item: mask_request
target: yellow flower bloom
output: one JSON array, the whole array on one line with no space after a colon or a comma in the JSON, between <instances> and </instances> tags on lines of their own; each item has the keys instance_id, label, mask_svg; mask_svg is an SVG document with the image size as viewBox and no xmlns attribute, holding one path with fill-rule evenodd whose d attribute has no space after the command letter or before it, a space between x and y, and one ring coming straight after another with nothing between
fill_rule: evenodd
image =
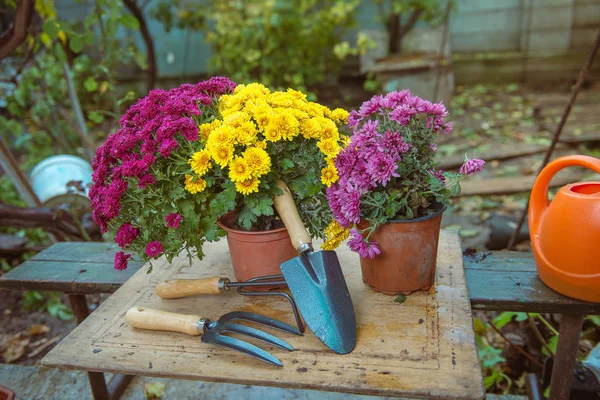
<instances>
[{"instance_id":1,"label":"yellow flower bloom","mask_svg":"<svg viewBox=\"0 0 600 400\"><path fill-rule=\"evenodd\" d=\"M202 192L206 188L207 184L205 180L199 177L195 177L191 175L186 174L185 177L185 189L192 194L194 194Z\"/></svg>"},{"instance_id":2,"label":"yellow flower bloom","mask_svg":"<svg viewBox=\"0 0 600 400\"><path fill-rule=\"evenodd\" d=\"M288 89L286 93L286 94L293 99L296 99L305 101L307 96L307 95L299 91L289 88Z\"/></svg>"},{"instance_id":3,"label":"yellow flower bloom","mask_svg":"<svg viewBox=\"0 0 600 400\"><path fill-rule=\"evenodd\" d=\"M280 140L292 140L299 132L299 122L288 110L277 109L275 114L270 119L264 134L267 139L274 142Z\"/></svg>"},{"instance_id":4,"label":"yellow flower bloom","mask_svg":"<svg viewBox=\"0 0 600 400\"><path fill-rule=\"evenodd\" d=\"M215 162L221 166L221 168L225 168L233 158L234 149L233 146L227 145L217 145L210 148L209 151L212 158Z\"/></svg>"},{"instance_id":5,"label":"yellow flower bloom","mask_svg":"<svg viewBox=\"0 0 600 400\"><path fill-rule=\"evenodd\" d=\"M315 117L319 116L322 117L323 115L323 109L318 104L311 102L309 102L306 107L306 111L310 117Z\"/></svg>"},{"instance_id":6,"label":"yellow flower bloom","mask_svg":"<svg viewBox=\"0 0 600 400\"><path fill-rule=\"evenodd\" d=\"M321 182L327 186L328 187L330 187L332 183L336 182L339 178L337 169L336 168L333 164L334 163L329 163L326 167L322 169Z\"/></svg>"},{"instance_id":7,"label":"yellow flower bloom","mask_svg":"<svg viewBox=\"0 0 600 400\"><path fill-rule=\"evenodd\" d=\"M200 126L200 136L203 141L206 141L212 131L222 125L222 121L218 119L216 119L209 123L205 123Z\"/></svg>"},{"instance_id":8,"label":"yellow flower bloom","mask_svg":"<svg viewBox=\"0 0 600 400\"><path fill-rule=\"evenodd\" d=\"M329 139L325 139L318 142L317 145L323 154L324 154L329 158L334 158L339 153L341 149L337 143L336 141Z\"/></svg>"},{"instance_id":9,"label":"yellow flower bloom","mask_svg":"<svg viewBox=\"0 0 600 400\"><path fill-rule=\"evenodd\" d=\"M237 86L234 90L232 97L234 97L241 102L245 102L252 98L258 98L263 97L269 94L271 91L262 84L258 83L252 83L247 85L241 84Z\"/></svg>"},{"instance_id":10,"label":"yellow flower bloom","mask_svg":"<svg viewBox=\"0 0 600 400\"><path fill-rule=\"evenodd\" d=\"M236 190L244 195L247 195L254 192L258 192L258 187L260 183L260 180L254 177L254 178L249 179L244 181L236 182L235 184Z\"/></svg>"},{"instance_id":11,"label":"yellow flower bloom","mask_svg":"<svg viewBox=\"0 0 600 400\"><path fill-rule=\"evenodd\" d=\"M244 107L244 111L251 116L256 116L262 114L269 114L272 110L270 106L264 98L252 98L246 102Z\"/></svg>"},{"instance_id":12,"label":"yellow flower bloom","mask_svg":"<svg viewBox=\"0 0 600 400\"><path fill-rule=\"evenodd\" d=\"M238 182L247 180L252 177L251 170L248 165L246 161L243 157L236 156L229 165L229 178L234 182Z\"/></svg>"},{"instance_id":13,"label":"yellow flower bloom","mask_svg":"<svg viewBox=\"0 0 600 400\"><path fill-rule=\"evenodd\" d=\"M342 125L347 123L347 118L348 120L349 113L343 109L339 108L337 108L332 112L331 117L337 124Z\"/></svg>"},{"instance_id":14,"label":"yellow flower bloom","mask_svg":"<svg viewBox=\"0 0 600 400\"><path fill-rule=\"evenodd\" d=\"M255 123L251 121L246 121L241 126L236 129L236 140L238 144L247 146L255 142L257 138L257 128Z\"/></svg>"},{"instance_id":15,"label":"yellow flower bloom","mask_svg":"<svg viewBox=\"0 0 600 400\"><path fill-rule=\"evenodd\" d=\"M211 132L208 138L207 147L224 146L230 146L234 144L236 137L235 133L234 128L226 125L222 125Z\"/></svg>"},{"instance_id":16,"label":"yellow flower bloom","mask_svg":"<svg viewBox=\"0 0 600 400\"><path fill-rule=\"evenodd\" d=\"M300 109L296 108L289 108L288 110L297 120L301 122L305 120L310 118L308 114Z\"/></svg>"},{"instance_id":17,"label":"yellow flower bloom","mask_svg":"<svg viewBox=\"0 0 600 400\"><path fill-rule=\"evenodd\" d=\"M343 240L347 239L349 235L349 229L342 227L337 221L333 220L325 230L325 234L326 240L321 247L324 250L332 250L336 248L341 244Z\"/></svg>"},{"instance_id":18,"label":"yellow flower bloom","mask_svg":"<svg viewBox=\"0 0 600 400\"><path fill-rule=\"evenodd\" d=\"M321 127L321 132L320 136L321 140L330 139L337 142L339 138L339 133L336 125L331 119L322 117L316 117L316 119L319 123Z\"/></svg>"},{"instance_id":19,"label":"yellow flower bloom","mask_svg":"<svg viewBox=\"0 0 600 400\"><path fill-rule=\"evenodd\" d=\"M224 119L224 123L232 127L239 127L243 124L250 121L250 115L242 111L237 111L228 115Z\"/></svg>"},{"instance_id":20,"label":"yellow flower bloom","mask_svg":"<svg viewBox=\"0 0 600 400\"><path fill-rule=\"evenodd\" d=\"M233 113L242 110L243 106L238 98L231 95L224 95L220 97L218 104L219 111L223 117Z\"/></svg>"},{"instance_id":21,"label":"yellow flower bloom","mask_svg":"<svg viewBox=\"0 0 600 400\"><path fill-rule=\"evenodd\" d=\"M343 135L340 135L340 141L342 144L344 148L348 146L350 142L351 139L350 136L341 134Z\"/></svg>"},{"instance_id":22,"label":"yellow flower bloom","mask_svg":"<svg viewBox=\"0 0 600 400\"><path fill-rule=\"evenodd\" d=\"M255 143L254 146L258 148L263 149L263 150L267 148L267 142L266 140L262 140Z\"/></svg>"},{"instance_id":23,"label":"yellow flower bloom","mask_svg":"<svg viewBox=\"0 0 600 400\"><path fill-rule=\"evenodd\" d=\"M294 98L289 93L277 91L272 93L268 96L268 100L269 104L273 107L287 108L293 106Z\"/></svg>"},{"instance_id":24,"label":"yellow flower bloom","mask_svg":"<svg viewBox=\"0 0 600 400\"><path fill-rule=\"evenodd\" d=\"M304 137L308 139L316 139L320 138L321 132L321 126L316 118L310 118L305 120L301 121L300 126L301 132Z\"/></svg>"},{"instance_id":25,"label":"yellow flower bloom","mask_svg":"<svg viewBox=\"0 0 600 400\"><path fill-rule=\"evenodd\" d=\"M259 114L255 114L254 119L256 120L258 127L261 132L265 131L268 125L271 118L274 114L271 110L270 112L267 112Z\"/></svg>"},{"instance_id":26,"label":"yellow flower bloom","mask_svg":"<svg viewBox=\"0 0 600 400\"><path fill-rule=\"evenodd\" d=\"M271 159L268 153L264 150L260 148L256 147L247 148L243 154L244 159L250 170L252 176L258 177L267 173L271 171Z\"/></svg>"},{"instance_id":27,"label":"yellow flower bloom","mask_svg":"<svg viewBox=\"0 0 600 400\"><path fill-rule=\"evenodd\" d=\"M201 150L201 151L194 153L192 157L188 162L192 169L194 173L195 173L199 176L203 176L210 168L210 164L211 156L207 150Z\"/></svg>"}]
</instances>

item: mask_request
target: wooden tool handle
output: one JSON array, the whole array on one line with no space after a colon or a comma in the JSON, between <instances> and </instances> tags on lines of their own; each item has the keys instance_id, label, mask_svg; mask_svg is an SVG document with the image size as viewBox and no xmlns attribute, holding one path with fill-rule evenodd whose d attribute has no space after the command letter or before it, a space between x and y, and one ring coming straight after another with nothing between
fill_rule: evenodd
<instances>
[{"instance_id":1,"label":"wooden tool handle","mask_svg":"<svg viewBox=\"0 0 600 400\"><path fill-rule=\"evenodd\" d=\"M288 231L293 245L298 251L300 253L312 248L312 240L310 235L307 231L301 219L289 188L282 180L278 180L277 185L283 192L283 194L274 196L274 204L277 211Z\"/></svg>"},{"instance_id":2,"label":"wooden tool handle","mask_svg":"<svg viewBox=\"0 0 600 400\"><path fill-rule=\"evenodd\" d=\"M130 308L126 313L125 318L127 322L131 327L150 330L177 332L183 333L194 336L202 335L203 331L203 326L200 315L190 315L174 313L165 311L138 306Z\"/></svg>"},{"instance_id":3,"label":"wooden tool handle","mask_svg":"<svg viewBox=\"0 0 600 400\"><path fill-rule=\"evenodd\" d=\"M216 276L215 277L200 279L183 279L167 280L156 285L155 290L158 296L165 299L170 299L181 298L194 295L205 294L217 295L221 293L226 289L225 285L229 279Z\"/></svg>"}]
</instances>

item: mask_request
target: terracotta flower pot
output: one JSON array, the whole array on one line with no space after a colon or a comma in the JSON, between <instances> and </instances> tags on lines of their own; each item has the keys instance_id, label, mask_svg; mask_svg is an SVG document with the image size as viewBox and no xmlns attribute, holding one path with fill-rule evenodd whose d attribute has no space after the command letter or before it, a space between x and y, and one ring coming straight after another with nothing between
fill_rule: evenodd
<instances>
[{"instance_id":1,"label":"terracotta flower pot","mask_svg":"<svg viewBox=\"0 0 600 400\"><path fill-rule=\"evenodd\" d=\"M256 277L281 274L280 265L284 262L297 256L297 253L291 242L290 237L286 228L282 228L265 231L243 231L234 229L230 227L236 217L235 212L230 212L221 218L218 223L227 233L227 240L235 276L236 280L241 281L245 281Z\"/></svg>"},{"instance_id":2,"label":"terracotta flower pot","mask_svg":"<svg viewBox=\"0 0 600 400\"><path fill-rule=\"evenodd\" d=\"M440 210L431 215L410 220L390 221L371 234L370 240L378 242L382 253L373 259L365 258L360 258L363 280L374 290L385 294L394 295L400 293L408 294L414 291L427 289L435 283L435 277L438 242L442 215L446 208L440 206ZM358 228L364 229L369 226L362 221Z\"/></svg>"}]
</instances>

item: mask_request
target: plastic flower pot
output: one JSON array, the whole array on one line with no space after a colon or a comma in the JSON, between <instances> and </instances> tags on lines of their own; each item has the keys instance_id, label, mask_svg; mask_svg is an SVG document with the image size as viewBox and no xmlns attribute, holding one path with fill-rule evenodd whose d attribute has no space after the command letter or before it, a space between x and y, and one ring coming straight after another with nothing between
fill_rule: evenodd
<instances>
[{"instance_id":1,"label":"plastic flower pot","mask_svg":"<svg viewBox=\"0 0 600 400\"><path fill-rule=\"evenodd\" d=\"M280 228L267 231L243 231L230 228L237 217L234 210L221 218L218 222L219 226L227 232L227 240L232 262L235 278L239 281L246 281L256 277L281 274L280 265L284 262L297 256L296 250L293 246L286 228ZM268 290L273 288L263 289Z\"/></svg>"},{"instance_id":2,"label":"plastic flower pot","mask_svg":"<svg viewBox=\"0 0 600 400\"><path fill-rule=\"evenodd\" d=\"M58 155L47 158L43 160L35 166L31 173L31 183L33 191L38 197L43 205L47 207L56 207L66 203L73 206L76 211L82 213L89 211L90 207L90 201L87 195L88 187L92 182L92 177L93 171L91 166L88 162L81 158L69 155ZM72 181L80 181L85 190L83 193L73 189L69 190L67 184Z\"/></svg>"},{"instance_id":3,"label":"plastic flower pot","mask_svg":"<svg viewBox=\"0 0 600 400\"><path fill-rule=\"evenodd\" d=\"M438 244L442 215L446 208L440 205L440 209L431 215L409 220L393 220L381 226L371 234L370 240L378 242L381 253L373 258L360 258L363 281L370 286L372 290L390 295L395 295L399 293L409 294L415 291L429 289L435 282L435 278ZM358 224L359 230L369 227L365 221Z\"/></svg>"}]
</instances>

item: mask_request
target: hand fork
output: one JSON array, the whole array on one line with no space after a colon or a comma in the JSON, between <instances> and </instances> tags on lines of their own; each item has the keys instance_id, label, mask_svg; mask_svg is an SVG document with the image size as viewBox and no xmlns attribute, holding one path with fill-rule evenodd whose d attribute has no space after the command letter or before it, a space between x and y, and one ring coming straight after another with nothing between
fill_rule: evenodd
<instances>
[{"instance_id":1,"label":"hand fork","mask_svg":"<svg viewBox=\"0 0 600 400\"><path fill-rule=\"evenodd\" d=\"M280 360L266 351L252 344L236 338L224 335L224 333L234 333L248 336L289 351L294 350L287 342L261 330L233 322L239 320L252 322L287 332L302 336L302 334L298 329L278 320L254 313L246 312L231 312L224 315L215 321L195 315L191 315L175 313L142 307L132 307L127 311L125 318L128 324L133 327L142 329L185 333L194 336L202 335L201 342L210 343L236 350L271 364L282 367L283 366Z\"/></svg>"}]
</instances>

